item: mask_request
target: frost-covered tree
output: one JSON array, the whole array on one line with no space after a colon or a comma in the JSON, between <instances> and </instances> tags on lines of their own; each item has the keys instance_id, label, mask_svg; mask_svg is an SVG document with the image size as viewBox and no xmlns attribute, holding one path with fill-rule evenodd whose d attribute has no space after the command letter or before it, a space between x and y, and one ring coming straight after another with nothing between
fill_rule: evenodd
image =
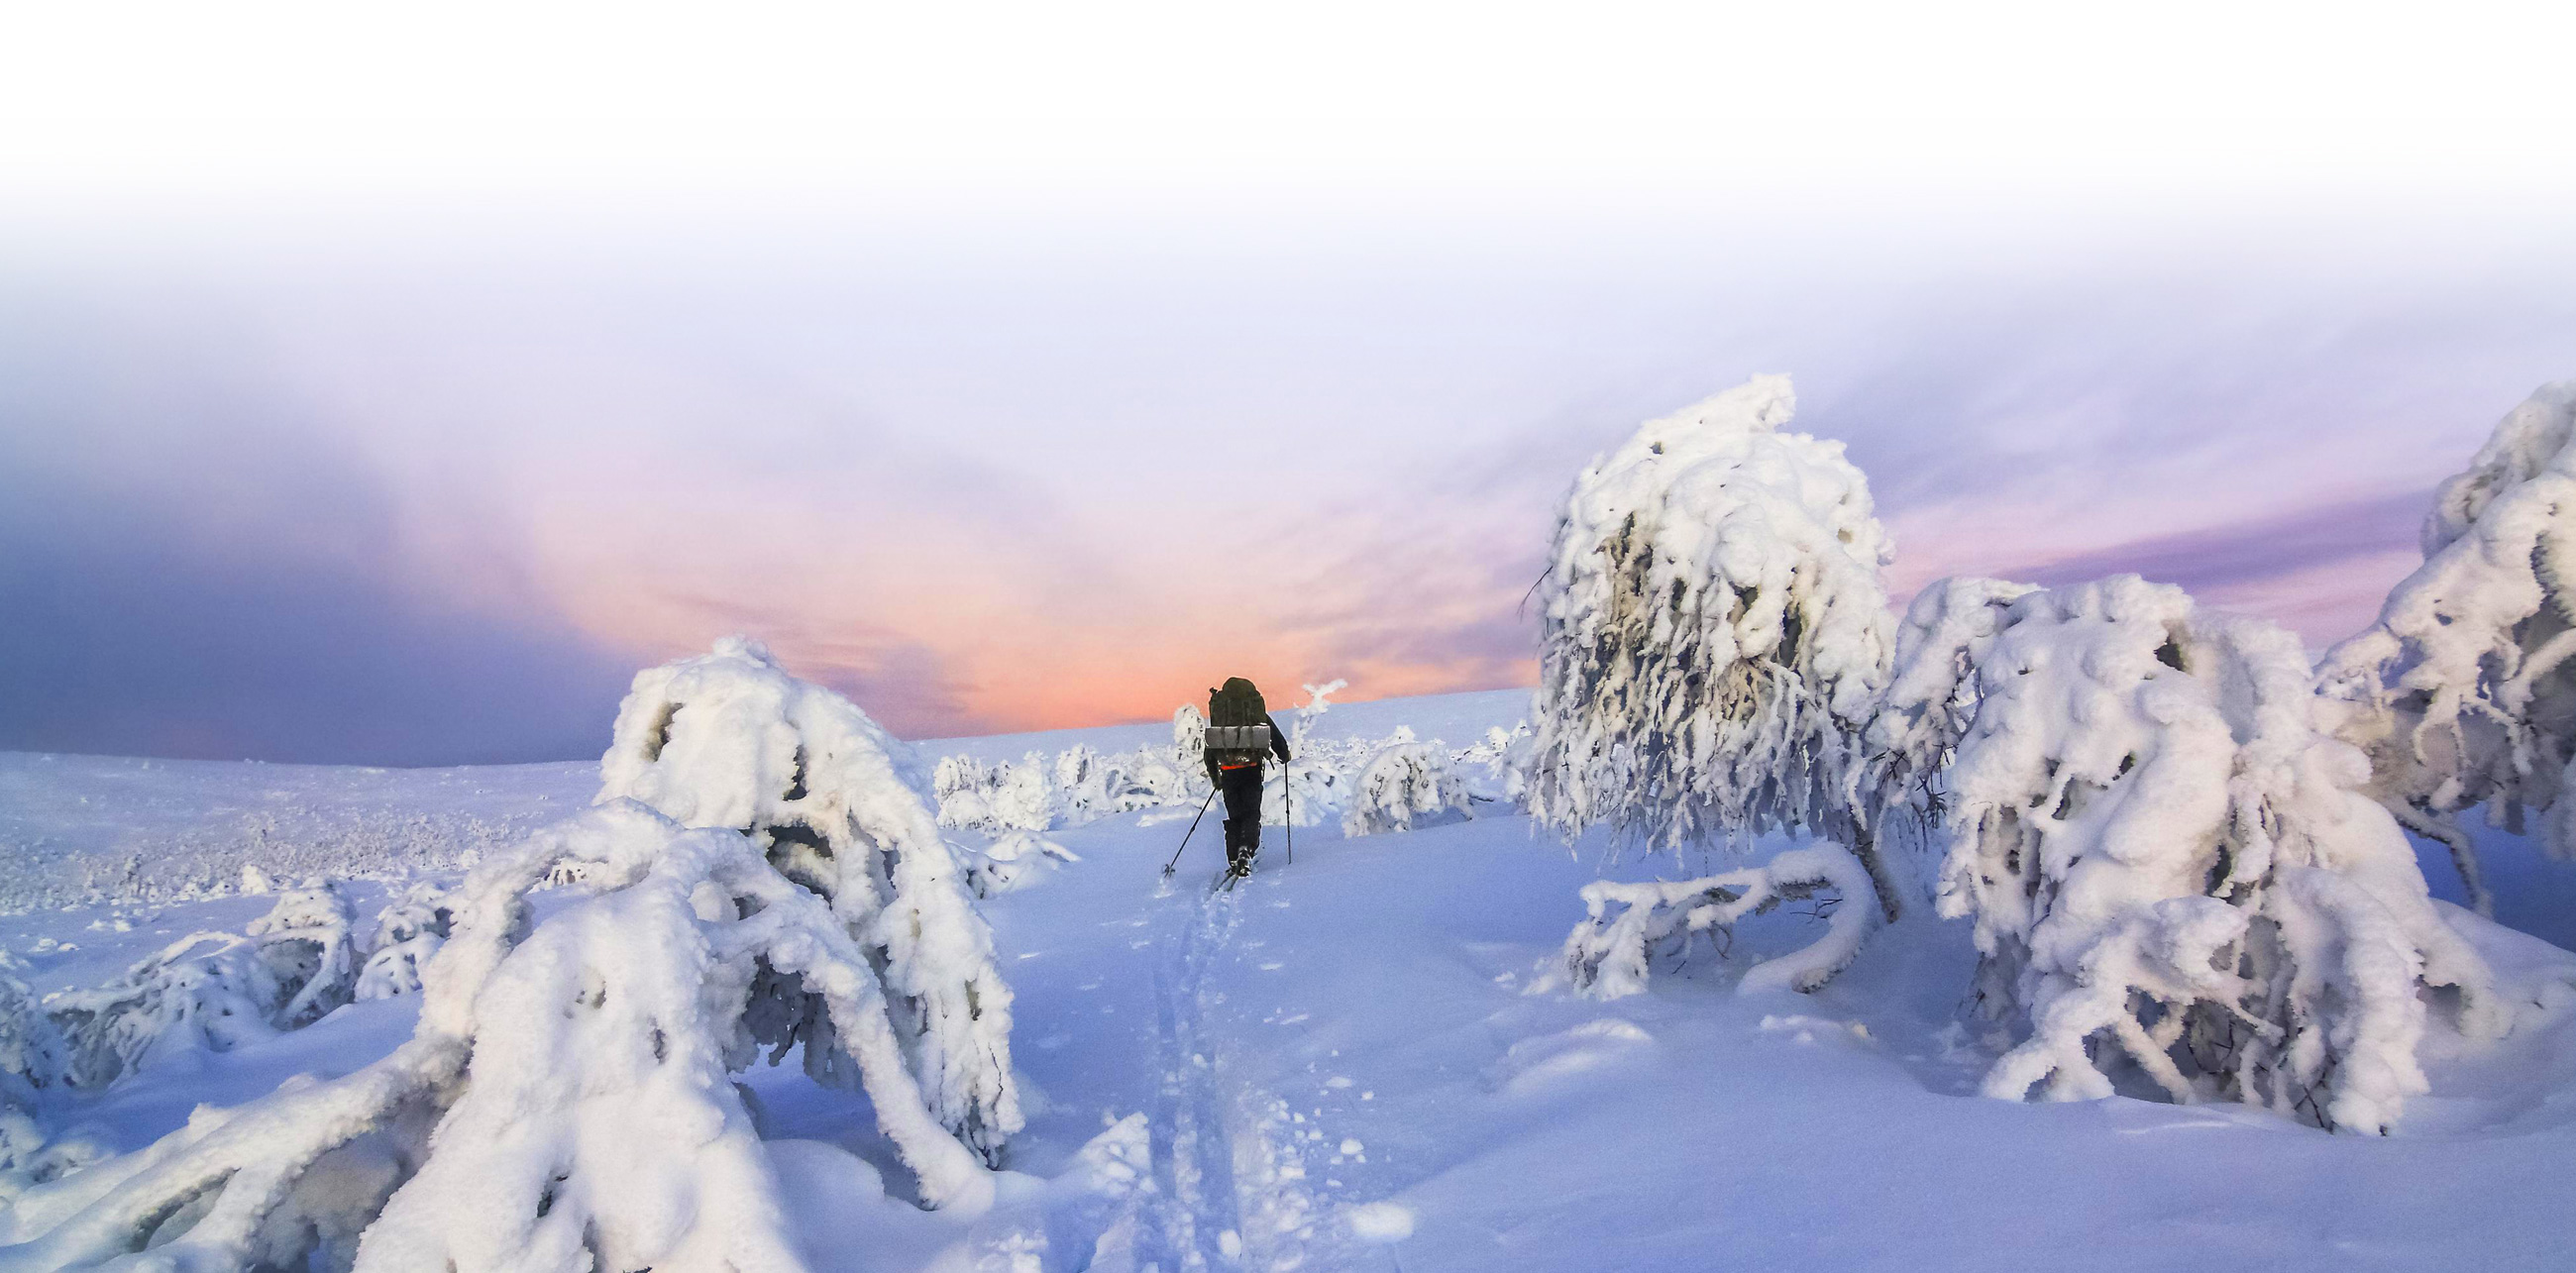
<instances>
[{"instance_id":1,"label":"frost-covered tree","mask_svg":"<svg viewBox=\"0 0 2576 1273\"><path fill-rule=\"evenodd\" d=\"M1890 703L1904 730L1947 742L1939 910L1975 920L1979 1000L1990 1014L2025 1023L2028 1033L1987 1075L1987 1094L2017 1099L2037 1085L2059 1099L2106 1096L2124 1063L2177 1101L2227 1099L2262 1105L2329 1128L2383 1132L2425 1082L2415 1058L2430 988L2452 988L2466 1034L2493 1034L2502 1027L2488 969L2438 913L2400 827L2366 792L2370 771L2360 752L2325 733L2310 667L2297 637L2269 623L2202 613L2180 589L2127 577L2043 592L1985 583L1938 585L1916 609Z\"/></svg>"},{"instance_id":2,"label":"frost-covered tree","mask_svg":"<svg viewBox=\"0 0 2576 1273\"><path fill-rule=\"evenodd\" d=\"M421 971L447 938L452 926L451 899L447 891L427 881L413 884L401 898L389 903L379 914L375 936L356 983L355 996L362 1001L417 993L421 986Z\"/></svg>"},{"instance_id":3,"label":"frost-covered tree","mask_svg":"<svg viewBox=\"0 0 2576 1273\"><path fill-rule=\"evenodd\" d=\"M1887 667L1893 622L1878 573L1892 552L1861 473L1844 459L1842 444L1784 431L1795 406L1788 378L1765 375L1641 429L1578 476L1555 533L1541 597L1541 664L1525 798L1533 817L1569 836L1598 825L1659 850L1792 828L1854 846L1890 919L1900 905L1871 841L1861 740Z\"/></svg>"},{"instance_id":4,"label":"frost-covered tree","mask_svg":"<svg viewBox=\"0 0 2576 1273\"><path fill-rule=\"evenodd\" d=\"M780 1041L779 986L817 1001L831 1032L808 1038L848 1059L927 1204L984 1205L994 1186L969 1145L942 1126L935 1098L915 1083L902 1037L906 1013L884 995L879 952L854 935L839 903L781 873L772 848L729 828L688 829L632 800L615 799L545 830L473 871L454 906L454 933L428 966L416 1035L384 1058L336 1080L298 1080L245 1107L198 1110L186 1127L143 1150L27 1191L13 1210L20 1268L130 1267L148 1247L148 1267L177 1270L352 1269L364 1273L497 1269L552 1273L653 1268L673 1273L788 1271L805 1267L779 1205L778 1173L731 1076ZM587 894L536 921L529 897L566 859L589 862Z\"/></svg>"},{"instance_id":5,"label":"frost-covered tree","mask_svg":"<svg viewBox=\"0 0 2576 1273\"><path fill-rule=\"evenodd\" d=\"M690 826L731 828L753 836L784 875L819 894L870 952L916 1080L943 1124L989 1162L998 1163L1005 1140L1023 1124L1010 1057L1011 992L995 966L991 937L927 803L909 750L843 697L788 675L762 646L739 637L720 641L711 654L640 672L622 707L602 767L601 800L634 799ZM755 1027L783 1053L802 1043L806 1069L822 1081L855 1081L823 994L771 969L759 979L763 1002Z\"/></svg>"},{"instance_id":6,"label":"frost-covered tree","mask_svg":"<svg viewBox=\"0 0 2576 1273\"><path fill-rule=\"evenodd\" d=\"M2576 763L2576 547L2576 380L2545 386L2504 418L2468 468L2441 484L2423 530L2424 564L2393 589L2375 625L2331 650L2321 665L2322 693L2342 710L2337 731L2371 756L2375 793L2407 827L2449 846L2473 904L2483 914L2491 909L2473 846L2453 818L2483 803L2502 826L2520 833L2525 810L2544 812L2541 841L2552 856L2576 861L2576 801L2561 800Z\"/></svg>"},{"instance_id":7,"label":"frost-covered tree","mask_svg":"<svg viewBox=\"0 0 2576 1273\"><path fill-rule=\"evenodd\" d=\"M1080 824L1109 816L1183 802L1189 795L1179 767L1147 748L1121 753L1103 754L1079 743L1055 757L1055 776L1058 801L1069 823Z\"/></svg>"},{"instance_id":8,"label":"frost-covered tree","mask_svg":"<svg viewBox=\"0 0 2576 1273\"><path fill-rule=\"evenodd\" d=\"M1197 775L1199 779L1192 786L1192 791L1203 792L1206 786L1202 759L1207 718L1196 705L1185 704L1176 710L1172 724L1171 760L1184 776Z\"/></svg>"},{"instance_id":9,"label":"frost-covered tree","mask_svg":"<svg viewBox=\"0 0 2576 1273\"><path fill-rule=\"evenodd\" d=\"M1402 742L1382 748L1368 761L1354 784L1342 822L1345 836L1364 836L1458 822L1473 817L1472 798L1465 782L1451 769L1451 753L1444 743Z\"/></svg>"},{"instance_id":10,"label":"frost-covered tree","mask_svg":"<svg viewBox=\"0 0 2576 1273\"><path fill-rule=\"evenodd\" d=\"M282 982L296 986L293 994L274 1016L279 1028L292 1029L307 1025L352 1000L358 968L352 930L354 919L349 903L329 881L317 878L285 893L271 911L245 929Z\"/></svg>"},{"instance_id":11,"label":"frost-covered tree","mask_svg":"<svg viewBox=\"0 0 2576 1273\"><path fill-rule=\"evenodd\" d=\"M1947 768L1975 714L1977 681L1972 657L1983 650L2006 620L2011 604L2037 589L2032 585L1982 578L1954 578L1935 581L1916 595L1897 634L1893 669L1866 734L1869 757L1863 788L1871 807L1871 822L1882 845L1909 828L1924 849L1931 850L1948 809Z\"/></svg>"},{"instance_id":12,"label":"frost-covered tree","mask_svg":"<svg viewBox=\"0 0 2576 1273\"><path fill-rule=\"evenodd\" d=\"M66 1085L71 1051L24 979L25 965L5 950L0 950L0 1207L6 1207L29 1186L49 1180L78 1161L66 1158L53 1143L41 1114L49 1099Z\"/></svg>"},{"instance_id":13,"label":"frost-covered tree","mask_svg":"<svg viewBox=\"0 0 2576 1273\"><path fill-rule=\"evenodd\" d=\"M1351 774L1345 762L1315 737L1316 726L1334 705L1330 697L1347 687L1347 680L1338 678L1324 683L1302 685L1308 698L1295 708L1296 718L1287 728L1292 761L1266 766L1262 808L1263 822L1273 825L1315 826L1334 820L1348 797ZM1410 728L1399 727L1398 736L1390 742L1412 742Z\"/></svg>"},{"instance_id":14,"label":"frost-covered tree","mask_svg":"<svg viewBox=\"0 0 2576 1273\"><path fill-rule=\"evenodd\" d=\"M306 1025L351 1000L356 979L347 903L329 882L314 880L284 893L269 913L249 926L247 935L213 932L193 934L136 963L107 985L53 995L44 1007L69 1047L67 1074L74 1086L95 1087L197 1050L222 1052Z\"/></svg>"},{"instance_id":15,"label":"frost-covered tree","mask_svg":"<svg viewBox=\"0 0 2576 1273\"><path fill-rule=\"evenodd\" d=\"M1057 820L1058 800L1050 780L1047 760L1031 751L1019 763L997 766L986 802L988 823L1000 831L1044 832L1052 828Z\"/></svg>"},{"instance_id":16,"label":"frost-covered tree","mask_svg":"<svg viewBox=\"0 0 2576 1273\"><path fill-rule=\"evenodd\" d=\"M96 1087L198 1050L222 1052L276 1035L272 1017L293 995L251 940L236 934L208 932L183 937L135 964L106 985L51 995L45 1007L70 1047L69 1078L75 1086Z\"/></svg>"},{"instance_id":17,"label":"frost-covered tree","mask_svg":"<svg viewBox=\"0 0 2576 1273\"><path fill-rule=\"evenodd\" d=\"M988 794L994 780L990 768L971 755L947 755L938 760L933 770L932 791L938 825L948 828L963 829L985 826L991 817Z\"/></svg>"},{"instance_id":18,"label":"frost-covered tree","mask_svg":"<svg viewBox=\"0 0 2576 1273\"><path fill-rule=\"evenodd\" d=\"M12 1084L30 1091L50 1089L63 1083L69 1071L69 1048L25 980L26 965L4 948L0 948L0 1084Z\"/></svg>"}]
</instances>

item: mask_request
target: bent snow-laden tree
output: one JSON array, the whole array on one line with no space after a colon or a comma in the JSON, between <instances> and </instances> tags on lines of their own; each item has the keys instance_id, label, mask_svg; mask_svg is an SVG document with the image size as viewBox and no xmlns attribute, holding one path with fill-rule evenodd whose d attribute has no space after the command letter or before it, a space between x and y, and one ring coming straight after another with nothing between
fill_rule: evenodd
<instances>
[{"instance_id":1,"label":"bent snow-laden tree","mask_svg":"<svg viewBox=\"0 0 2576 1273\"><path fill-rule=\"evenodd\" d=\"M460 1269L764 1272L804 1268L779 1207L776 1174L730 1075L779 1038L770 1005L781 982L820 1002L835 1050L858 1071L886 1133L934 1205L989 1197L992 1180L915 1083L871 952L822 896L780 874L760 845L732 829L687 829L634 801L614 800L546 830L473 872L453 906L453 933L428 964L416 1036L383 1059L335 1081L298 1080L245 1107L202 1110L160 1143L30 1190L17 1202L0 1268L355 1269L363 1273L440 1273ZM592 894L533 924L528 893L575 861Z\"/></svg>"},{"instance_id":2,"label":"bent snow-laden tree","mask_svg":"<svg viewBox=\"0 0 2576 1273\"><path fill-rule=\"evenodd\" d=\"M103 986L56 994L43 1007L69 1048L66 1076L75 1087L101 1087L135 1072L202 1050L222 1052L309 1024L352 999L356 974L349 905L327 881L314 880L283 894L268 915L248 925L248 935L201 931L173 942Z\"/></svg>"},{"instance_id":3,"label":"bent snow-laden tree","mask_svg":"<svg viewBox=\"0 0 2576 1273\"><path fill-rule=\"evenodd\" d=\"M730 828L751 835L785 876L819 894L869 953L915 1079L940 1121L990 1164L999 1165L1005 1141L1023 1125L1010 1057L1011 992L995 968L990 934L941 835L907 749L841 696L788 675L761 645L729 637L710 654L639 672L623 705L602 768L601 800L635 799L689 826ZM783 1055L801 1043L806 1070L818 1080L846 1086L856 1079L824 996L773 969L757 979L754 1028Z\"/></svg>"},{"instance_id":4,"label":"bent snow-laden tree","mask_svg":"<svg viewBox=\"0 0 2576 1273\"><path fill-rule=\"evenodd\" d=\"M2370 770L2360 752L2323 732L2312 673L2297 637L2269 623L2201 613L2180 589L2127 577L2042 592L1988 584L1936 585L1933 608L1960 621L1918 625L1888 707L1934 721L1964 700L1968 718L1933 727L1951 741L1940 912L1975 919L1979 1000L1989 1014L2027 1022L2028 1036L1998 1061L1984 1083L1988 1095L2019 1099L2036 1085L2065 1100L2109 1095L2123 1060L2179 1103L2218 1098L2259 1104L2331 1129L2383 1132L2425 1081L2415 1059L2430 987L2454 987L2464 1033L2492 1036L2503 1024L2486 965L2440 917L2397 822L2366 793Z\"/></svg>"},{"instance_id":5,"label":"bent snow-laden tree","mask_svg":"<svg viewBox=\"0 0 2576 1273\"><path fill-rule=\"evenodd\" d=\"M1892 620L1878 572L1892 552L1861 473L1845 460L1841 444L1783 431L1795 406L1788 378L1767 375L1652 423L1579 475L1558 523L1543 584L1541 671L1525 785L1525 802L1536 820L1570 836L1596 824L1660 850L1790 828L1848 844L1867 872L1876 905L1892 921L1901 902L1873 841L1861 740L1888 665ZM1679 884L1671 902L1706 920L1711 898L1742 892L1723 878ZM1680 917L1637 917L1632 929L1685 933L1706 925ZM1569 956L1607 934L1597 900L1593 917L1569 942Z\"/></svg>"},{"instance_id":6,"label":"bent snow-laden tree","mask_svg":"<svg viewBox=\"0 0 2576 1273\"><path fill-rule=\"evenodd\" d=\"M2454 820L2458 813L2483 802L2504 828L2520 834L2526 810L2544 812L2542 843L2552 856L2576 860L2576 802L2560 799L2576 770L2576 528L2576 380L2545 386L2504 418L2467 470L2442 483L2423 531L2424 564L2392 591L2375 625L2329 651L2321 667L2322 693L2342 711L2337 733L2365 749L2372 761L2375 793L2407 827L2449 846L2474 908L2492 912L2472 843Z\"/></svg>"},{"instance_id":7,"label":"bent snow-laden tree","mask_svg":"<svg viewBox=\"0 0 2576 1273\"><path fill-rule=\"evenodd\" d=\"M1357 837L1460 822L1473 818L1472 797L1463 779L1452 770L1450 749L1437 742L1398 742L1382 748L1371 757L1356 780L1342 824L1345 836Z\"/></svg>"}]
</instances>

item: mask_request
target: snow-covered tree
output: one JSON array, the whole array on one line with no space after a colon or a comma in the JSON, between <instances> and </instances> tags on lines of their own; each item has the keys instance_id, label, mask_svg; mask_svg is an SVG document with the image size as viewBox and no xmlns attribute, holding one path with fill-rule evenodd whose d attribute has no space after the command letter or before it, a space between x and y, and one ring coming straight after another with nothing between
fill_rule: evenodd
<instances>
[{"instance_id":1,"label":"snow-covered tree","mask_svg":"<svg viewBox=\"0 0 2576 1273\"><path fill-rule=\"evenodd\" d=\"M1347 760L1337 760L1334 749L1322 746L1314 733L1319 722L1334 707L1330 697L1347 687L1347 680L1338 678L1319 684L1305 684L1306 701L1295 707L1296 720L1286 727L1292 760L1266 766L1261 817L1269 825L1317 826L1336 819L1349 795L1351 774ZM1412 742L1410 728L1399 727L1396 742Z\"/></svg>"},{"instance_id":2,"label":"snow-covered tree","mask_svg":"<svg viewBox=\"0 0 2576 1273\"><path fill-rule=\"evenodd\" d=\"M1121 753L1103 754L1079 744L1057 755L1054 768L1058 801L1069 824L1079 824L1118 814L1178 803L1188 798L1188 789L1177 767L1147 748Z\"/></svg>"},{"instance_id":3,"label":"snow-covered tree","mask_svg":"<svg viewBox=\"0 0 2576 1273\"><path fill-rule=\"evenodd\" d=\"M1342 823L1345 836L1364 836L1458 822L1473 817L1472 797L1464 781L1452 771L1450 750L1436 741L1398 743L1380 749L1362 770L1352 790Z\"/></svg>"},{"instance_id":4,"label":"snow-covered tree","mask_svg":"<svg viewBox=\"0 0 2576 1273\"><path fill-rule=\"evenodd\" d=\"M1206 786L1202 761L1207 718L1196 705L1185 704L1175 711L1172 726L1171 760L1185 776L1198 775L1192 790L1202 795Z\"/></svg>"},{"instance_id":5,"label":"snow-covered tree","mask_svg":"<svg viewBox=\"0 0 2576 1273\"><path fill-rule=\"evenodd\" d=\"M1011 992L995 966L990 935L928 805L909 750L842 696L786 674L763 646L739 637L722 640L711 654L640 672L622 707L602 767L601 800L634 799L690 826L732 828L754 837L785 876L817 892L869 950L915 1078L943 1124L991 1163L1022 1122L1010 1058ZM808 1072L829 1082L854 1080L824 996L772 971L760 981L769 998L754 1027L782 1053L801 1042Z\"/></svg>"},{"instance_id":6,"label":"snow-covered tree","mask_svg":"<svg viewBox=\"0 0 2576 1273\"><path fill-rule=\"evenodd\" d=\"M306 1025L351 1000L356 978L347 904L333 885L317 879L285 892L267 915L249 925L248 936L214 932L191 934L138 962L105 986L51 995L44 1007L68 1046L67 1078L76 1086L95 1087L197 1050L222 1052Z\"/></svg>"},{"instance_id":7,"label":"snow-covered tree","mask_svg":"<svg viewBox=\"0 0 2576 1273\"><path fill-rule=\"evenodd\" d=\"M13 1084L32 1091L54 1088L64 1082L69 1069L69 1048L24 978L27 967L9 951L0 948L0 1085Z\"/></svg>"},{"instance_id":8,"label":"snow-covered tree","mask_svg":"<svg viewBox=\"0 0 2576 1273\"><path fill-rule=\"evenodd\" d=\"M1001 831L1045 832L1055 825L1059 800L1049 778L1049 766L1041 755L1031 751L1019 763L996 766L993 784L986 799L989 824Z\"/></svg>"},{"instance_id":9,"label":"snow-covered tree","mask_svg":"<svg viewBox=\"0 0 2576 1273\"><path fill-rule=\"evenodd\" d=\"M938 760L933 770L932 791L938 825L948 828L963 829L985 826L991 817L988 795L994 780L989 767L971 755L947 755Z\"/></svg>"},{"instance_id":10,"label":"snow-covered tree","mask_svg":"<svg viewBox=\"0 0 2576 1273\"><path fill-rule=\"evenodd\" d=\"M804 1268L778 1200L777 1172L730 1075L782 1040L781 994L812 1002L830 1026L807 1040L847 1058L927 1204L983 1205L993 1181L914 1079L902 1035L912 1014L886 998L877 964L885 955L853 935L841 904L788 877L771 860L775 849L730 828L688 829L632 800L615 799L542 831L474 871L459 894L453 936L429 963L416 1035L384 1058L336 1080L296 1080L248 1106L200 1109L185 1128L138 1152L29 1190L13 1209L22 1268L126 1267L148 1246L151 1267L179 1270L351 1269L361 1273L439 1273L451 1269L749 1271ZM536 921L528 897L567 859L589 861L589 894Z\"/></svg>"},{"instance_id":11,"label":"snow-covered tree","mask_svg":"<svg viewBox=\"0 0 2576 1273\"><path fill-rule=\"evenodd\" d=\"M49 1180L72 1164L55 1148L42 1116L42 1106L67 1083L70 1049L24 979L25 965L5 950L0 950L0 1208L4 1208L29 1186Z\"/></svg>"},{"instance_id":12,"label":"snow-covered tree","mask_svg":"<svg viewBox=\"0 0 2576 1273\"><path fill-rule=\"evenodd\" d=\"M2037 589L2032 585L1980 578L1953 578L1936 581L1917 594L1900 628L1891 675L1866 735L1869 756L1863 789L1871 807L1870 821L1883 847L1909 829L1924 850L1932 850L1948 809L1946 770L1975 713L1977 682L1972 656L1983 651L2005 621L2012 603Z\"/></svg>"},{"instance_id":13,"label":"snow-covered tree","mask_svg":"<svg viewBox=\"0 0 2576 1273\"><path fill-rule=\"evenodd\" d=\"M354 995L362 1001L417 993L421 986L421 971L447 938L452 926L451 897L433 882L413 883L401 898L389 903L380 913L370 951L358 977Z\"/></svg>"},{"instance_id":14,"label":"snow-covered tree","mask_svg":"<svg viewBox=\"0 0 2576 1273\"><path fill-rule=\"evenodd\" d=\"M353 1000L358 963L352 933L354 918L349 903L331 882L316 877L282 895L270 912L245 929L284 984L295 985L294 993L275 1015L275 1023L284 1030L304 1026Z\"/></svg>"},{"instance_id":15,"label":"snow-covered tree","mask_svg":"<svg viewBox=\"0 0 2576 1273\"><path fill-rule=\"evenodd\" d=\"M1891 919L1899 904L1872 843L1861 741L1887 667L1893 623L1878 572L1892 552L1861 473L1845 460L1841 444L1783 431L1795 408L1788 378L1765 375L1641 429L1578 476L1557 527L1540 593L1543 645L1525 798L1533 817L1569 836L1599 824L1657 849L1794 828L1853 845Z\"/></svg>"},{"instance_id":16,"label":"snow-covered tree","mask_svg":"<svg viewBox=\"0 0 2576 1273\"><path fill-rule=\"evenodd\" d=\"M1523 797L1523 772L1532 734L1525 719L1508 729L1498 726L1490 727L1479 741L1453 753L1452 767L1464 774L1475 797L1517 806Z\"/></svg>"},{"instance_id":17,"label":"snow-covered tree","mask_svg":"<svg viewBox=\"0 0 2576 1273\"><path fill-rule=\"evenodd\" d=\"M2576 769L2576 562L2576 380L2547 385L2503 418L2467 470L2442 483L2423 530L2424 564L2393 589L2375 625L2331 650L2321 665L2322 693L2342 711L2337 732L2370 754L2376 795L2412 830L2448 844L2475 908L2492 909L2472 844L2453 817L2483 803L2503 826L2520 833L2525 810L2544 812L2541 841L2551 855L2576 861L2576 802L2559 799Z\"/></svg>"},{"instance_id":18,"label":"snow-covered tree","mask_svg":"<svg viewBox=\"0 0 2576 1273\"><path fill-rule=\"evenodd\" d=\"M101 1087L132 1072L199 1050L220 1052L276 1035L272 1016L293 996L251 940L235 934L207 932L181 938L101 987L53 994L45 1006L71 1048L69 1077L76 1086Z\"/></svg>"},{"instance_id":19,"label":"snow-covered tree","mask_svg":"<svg viewBox=\"0 0 2576 1273\"><path fill-rule=\"evenodd\" d=\"M1979 1000L1992 1015L2026 1022L2029 1034L1989 1072L1987 1094L2016 1099L2038 1085L2059 1099L2106 1096L2124 1062L2177 1101L2231 1099L2265 1106L2331 1128L2381 1132L2426 1084L2415 1058L2430 987L2454 988L2464 1033L2483 1036L2502 1028L2488 969L2438 913L2399 825L2366 792L2370 770L2360 752L2325 733L2311 670L2298 638L2270 623L2201 613L2180 589L2128 577L2040 592L1989 584L1940 585L1917 606L1890 710L1915 714L1900 727L1948 743L1940 912L1974 918Z\"/></svg>"}]
</instances>

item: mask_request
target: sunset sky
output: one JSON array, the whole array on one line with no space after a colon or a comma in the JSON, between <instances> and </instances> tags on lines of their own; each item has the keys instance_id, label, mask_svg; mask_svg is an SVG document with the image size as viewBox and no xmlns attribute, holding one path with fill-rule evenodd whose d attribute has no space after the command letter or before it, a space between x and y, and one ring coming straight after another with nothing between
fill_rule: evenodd
<instances>
[{"instance_id":1,"label":"sunset sky","mask_svg":"<svg viewBox=\"0 0 2576 1273\"><path fill-rule=\"evenodd\" d=\"M2428 494L2533 387L2576 370L2576 157L2563 86L2509 30L2449 49L2380 31L2263 78L2193 36L2189 7L2169 32L1877 30L1848 48L1829 29L1555 30L1505 21L1462 44L1429 27L1344 40L1367 11L1320 10L1296 31L1199 30L1167 11L1130 29L846 29L520 28L500 47L464 38L471 24L340 31L318 10L283 43L167 21L145 45L102 62L93 32L59 28L60 57L0 66L0 743L1 748L407 764L594 756L632 671L745 631L912 738L1152 718L1242 672L1289 701L1298 682L1347 677L1352 698L1528 684L1534 624L1520 609L1568 480L1637 423L1769 370L1796 377L1802 429L1847 441L1896 536L1895 592L1959 571L2061 581L2132 569L2329 641L2358 627L2407 568ZM344 43L433 49L373 73Z\"/></svg>"}]
</instances>

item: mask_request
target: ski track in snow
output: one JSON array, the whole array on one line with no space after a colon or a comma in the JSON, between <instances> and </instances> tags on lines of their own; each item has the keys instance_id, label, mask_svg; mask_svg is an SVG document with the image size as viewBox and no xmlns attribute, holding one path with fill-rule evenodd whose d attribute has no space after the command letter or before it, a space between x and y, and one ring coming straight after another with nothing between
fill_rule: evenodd
<instances>
[{"instance_id":1,"label":"ski track in snow","mask_svg":"<svg viewBox=\"0 0 2576 1273\"><path fill-rule=\"evenodd\" d=\"M1235 1269L1279 1273L1300 1269L1344 1267L1318 1246L1315 1202L1304 1186L1303 1157L1278 1134L1288 1118L1285 1102L1236 1076L1223 1041L1208 1027L1207 1010L1225 998L1207 983L1210 968L1229 955L1243 890L1177 890L1162 908L1154 981L1157 1021L1154 1063L1159 1082L1151 1116L1150 1141L1157 1199L1156 1245L1145 1257L1162 1268L1192 1272Z\"/></svg>"}]
</instances>

